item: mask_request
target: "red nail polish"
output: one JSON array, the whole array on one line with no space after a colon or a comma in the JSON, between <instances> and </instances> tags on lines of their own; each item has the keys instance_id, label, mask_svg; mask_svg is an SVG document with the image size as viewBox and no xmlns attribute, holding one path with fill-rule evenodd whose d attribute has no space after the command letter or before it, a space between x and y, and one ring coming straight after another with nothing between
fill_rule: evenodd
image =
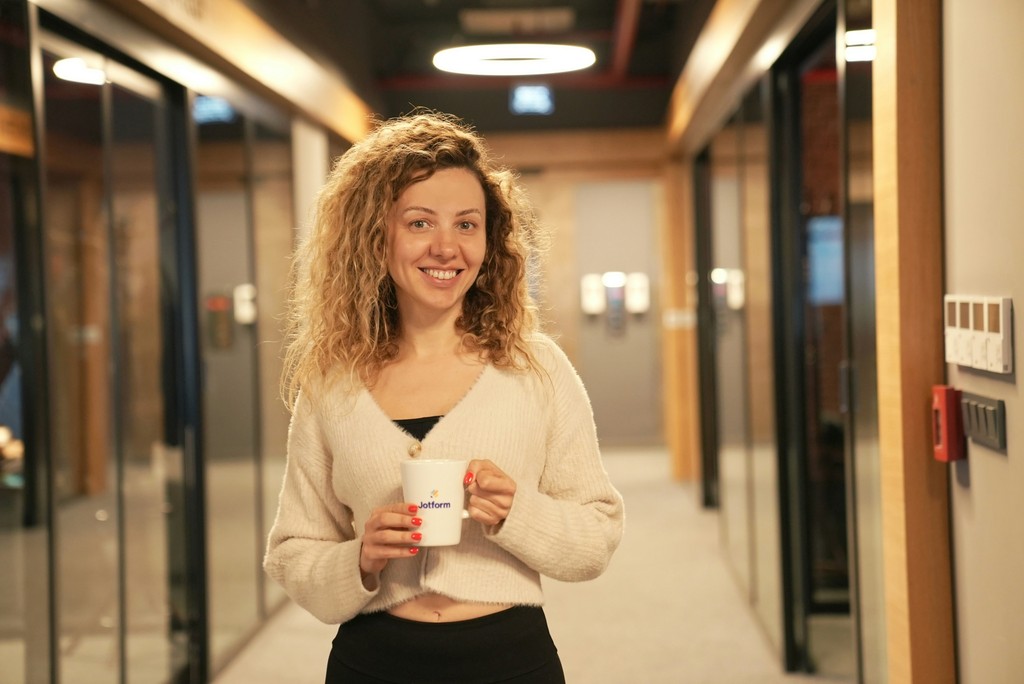
<instances>
[{"instance_id":1,"label":"red nail polish","mask_svg":"<svg viewBox=\"0 0 1024 684\"><path fill-rule=\"evenodd\" d=\"M467 472L464 478L464 485L468 485L472 483L474 476L472 472Z\"/></svg>"},{"instance_id":2,"label":"red nail polish","mask_svg":"<svg viewBox=\"0 0 1024 684\"><path fill-rule=\"evenodd\" d=\"M408 552L412 555L416 555L418 553L419 549L418 547L410 547Z\"/></svg>"},{"instance_id":3,"label":"red nail polish","mask_svg":"<svg viewBox=\"0 0 1024 684\"><path fill-rule=\"evenodd\" d=\"M409 505L408 508L409 513L416 513L418 509L418 506L414 505Z\"/></svg>"},{"instance_id":4,"label":"red nail polish","mask_svg":"<svg viewBox=\"0 0 1024 684\"><path fill-rule=\"evenodd\" d=\"M411 521L414 526L418 526L422 525L422 519L417 517L413 517Z\"/></svg>"},{"instance_id":5,"label":"red nail polish","mask_svg":"<svg viewBox=\"0 0 1024 684\"><path fill-rule=\"evenodd\" d=\"M412 539L416 541L420 541L422 538L422 533L418 532L416 532L411 535Z\"/></svg>"}]
</instances>

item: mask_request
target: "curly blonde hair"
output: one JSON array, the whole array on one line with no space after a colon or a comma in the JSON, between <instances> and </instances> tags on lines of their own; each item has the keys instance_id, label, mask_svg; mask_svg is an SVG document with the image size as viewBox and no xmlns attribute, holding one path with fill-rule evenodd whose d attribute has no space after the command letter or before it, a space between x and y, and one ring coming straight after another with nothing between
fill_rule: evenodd
<instances>
[{"instance_id":1,"label":"curly blonde hair","mask_svg":"<svg viewBox=\"0 0 1024 684\"><path fill-rule=\"evenodd\" d=\"M372 384L381 368L397 355L400 328L395 289L387 267L386 216L404 189L442 169L463 168L478 176L486 199L486 254L477 279L467 293L457 325L466 348L476 351L494 366L520 370L538 367L526 339L537 328L537 308L528 287L531 256L539 247L539 230L534 212L511 171L496 167L480 135L453 116L427 111L420 111L376 124L374 130L337 160L317 199L314 225L293 256L291 293L285 326L286 347L281 395L291 408L301 387L313 380L337 378L339 373Z\"/></svg>"}]
</instances>

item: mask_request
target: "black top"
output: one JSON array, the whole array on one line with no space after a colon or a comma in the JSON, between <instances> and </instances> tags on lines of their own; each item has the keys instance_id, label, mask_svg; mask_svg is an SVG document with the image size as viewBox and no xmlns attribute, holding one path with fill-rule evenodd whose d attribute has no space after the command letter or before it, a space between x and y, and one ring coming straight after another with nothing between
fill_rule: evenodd
<instances>
[{"instance_id":1,"label":"black top","mask_svg":"<svg viewBox=\"0 0 1024 684\"><path fill-rule=\"evenodd\" d=\"M393 422L421 442L443 416L430 416L425 417L406 419L395 419Z\"/></svg>"}]
</instances>

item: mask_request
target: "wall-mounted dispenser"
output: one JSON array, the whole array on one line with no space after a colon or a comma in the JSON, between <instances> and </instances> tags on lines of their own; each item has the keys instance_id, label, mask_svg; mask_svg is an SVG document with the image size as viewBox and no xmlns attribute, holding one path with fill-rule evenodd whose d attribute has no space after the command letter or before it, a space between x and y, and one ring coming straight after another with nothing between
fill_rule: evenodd
<instances>
[{"instance_id":1,"label":"wall-mounted dispenser","mask_svg":"<svg viewBox=\"0 0 1024 684\"><path fill-rule=\"evenodd\" d=\"M640 272L609 271L602 273L590 273L582 275L580 283L580 306L583 313L589 317L604 316L609 332L620 334L625 330L628 314L640 318L650 310L651 302L650 281L647 274Z\"/></svg>"},{"instance_id":2,"label":"wall-mounted dispenser","mask_svg":"<svg viewBox=\"0 0 1024 684\"><path fill-rule=\"evenodd\" d=\"M601 274L593 273L582 275L581 282L581 297L580 302L583 313L590 316L594 316L602 314L606 309L607 304L605 287L602 281Z\"/></svg>"},{"instance_id":3,"label":"wall-mounted dispenser","mask_svg":"<svg viewBox=\"0 0 1024 684\"><path fill-rule=\"evenodd\" d=\"M256 303L256 286L247 282L236 286L233 290L234 318L237 323L243 325L251 325L257 322L258 315L258 311Z\"/></svg>"},{"instance_id":4,"label":"wall-mounted dispenser","mask_svg":"<svg viewBox=\"0 0 1024 684\"><path fill-rule=\"evenodd\" d=\"M649 279L646 273L639 272L627 273L625 285L625 307L628 312L632 314L646 314L650 307L650 290Z\"/></svg>"}]
</instances>

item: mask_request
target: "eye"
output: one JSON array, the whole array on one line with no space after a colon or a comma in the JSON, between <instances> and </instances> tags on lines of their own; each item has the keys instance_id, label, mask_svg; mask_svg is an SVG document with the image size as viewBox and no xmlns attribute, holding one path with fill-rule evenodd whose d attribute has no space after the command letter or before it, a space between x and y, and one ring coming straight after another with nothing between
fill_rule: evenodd
<instances>
[{"instance_id":1,"label":"eye","mask_svg":"<svg viewBox=\"0 0 1024 684\"><path fill-rule=\"evenodd\" d=\"M430 227L428 222L424 219L418 219L410 222L409 227L413 230L426 230Z\"/></svg>"},{"instance_id":2,"label":"eye","mask_svg":"<svg viewBox=\"0 0 1024 684\"><path fill-rule=\"evenodd\" d=\"M476 223L469 221L464 221L458 224L458 228L462 231L467 232L472 230L476 228Z\"/></svg>"}]
</instances>

